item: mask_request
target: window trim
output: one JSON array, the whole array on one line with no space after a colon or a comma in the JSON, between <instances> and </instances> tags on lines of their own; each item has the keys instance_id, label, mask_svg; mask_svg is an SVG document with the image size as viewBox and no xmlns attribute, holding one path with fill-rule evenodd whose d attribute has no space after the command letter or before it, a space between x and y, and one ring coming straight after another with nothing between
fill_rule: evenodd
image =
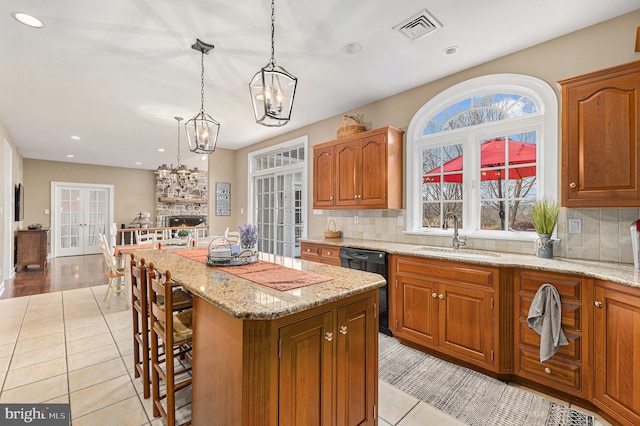
<instances>
[{"instance_id":1,"label":"window trim","mask_svg":"<svg viewBox=\"0 0 640 426\"><path fill-rule=\"evenodd\" d=\"M558 98L552 87L546 82L535 77L519 74L493 74L474 78L457 84L439 93L422 106L411 119L407 132L407 137L405 186L407 190L406 217L406 234L421 235L450 235L452 230L426 229L422 227L421 200L421 183L415 177L422 169L420 150L436 138L440 141L460 141L464 138L466 156L465 163L477 157L478 153L467 149L474 146L470 139L479 140L488 135L495 135L495 129L521 129L526 128L538 131L538 144L537 165L541 169L537 176L538 199L547 198L558 200ZM536 102L539 112L533 115L466 128L447 131L433 135L423 136L424 128L434 116L450 105L470 97L486 95L495 93L515 93L524 95ZM531 232L503 231L489 231L471 228L468 219L459 233L476 238L483 238L517 240L534 240L538 236ZM472 204L478 200L475 194L465 199L464 217L470 217L475 213ZM465 181L463 189L465 194L472 194L472 186L478 183L471 181ZM415 202L420 202L419 208Z\"/></svg>"}]
</instances>

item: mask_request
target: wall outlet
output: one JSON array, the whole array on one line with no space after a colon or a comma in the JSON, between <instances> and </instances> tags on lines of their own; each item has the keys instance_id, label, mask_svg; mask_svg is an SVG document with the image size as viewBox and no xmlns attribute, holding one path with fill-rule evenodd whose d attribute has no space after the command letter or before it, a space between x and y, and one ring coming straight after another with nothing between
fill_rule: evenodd
<instances>
[{"instance_id":1,"label":"wall outlet","mask_svg":"<svg viewBox=\"0 0 640 426\"><path fill-rule=\"evenodd\" d=\"M44 212L45 215L49 215L50 213L49 209L45 209Z\"/></svg>"},{"instance_id":2,"label":"wall outlet","mask_svg":"<svg viewBox=\"0 0 640 426\"><path fill-rule=\"evenodd\" d=\"M403 216L401 215L397 217L397 224L398 226L402 226L403 224Z\"/></svg>"},{"instance_id":3,"label":"wall outlet","mask_svg":"<svg viewBox=\"0 0 640 426\"><path fill-rule=\"evenodd\" d=\"M354 223L357 224L359 223L359 216L355 215L357 216L354 216Z\"/></svg>"},{"instance_id":4,"label":"wall outlet","mask_svg":"<svg viewBox=\"0 0 640 426\"><path fill-rule=\"evenodd\" d=\"M570 233L577 234L581 233L581 219L569 219L568 224L568 232Z\"/></svg>"}]
</instances>

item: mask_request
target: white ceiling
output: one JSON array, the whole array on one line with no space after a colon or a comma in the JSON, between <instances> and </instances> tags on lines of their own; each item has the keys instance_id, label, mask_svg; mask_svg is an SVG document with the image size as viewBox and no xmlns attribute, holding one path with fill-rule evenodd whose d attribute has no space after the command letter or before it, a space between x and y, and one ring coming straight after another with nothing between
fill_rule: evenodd
<instances>
[{"instance_id":1,"label":"white ceiling","mask_svg":"<svg viewBox=\"0 0 640 426\"><path fill-rule=\"evenodd\" d=\"M276 0L276 61L299 79L291 122L277 129L255 125L247 82L270 58L270 2L266 0L219 1L131 0L88 1L84 0L3 0L0 6L0 119L23 157L154 170L161 163L177 163L177 126L174 115L190 119L200 109L200 53L190 48L197 38L216 46L205 58L205 111L221 123L218 147L237 149L369 103L493 59L638 9L638 0L548 0L526 1L500 0L483 1L473 0ZM441 29L412 42L392 30L397 23L426 8L442 25ZM10 16L13 10L29 13L45 21L45 29L33 29L19 23ZM182 163L203 168L207 163L188 151L184 131L180 134ZM342 54L341 46L355 40L364 47L358 55ZM459 46L458 54L446 56L442 51L451 46ZM71 140L72 134L82 137L80 141Z\"/></svg>"}]
</instances>

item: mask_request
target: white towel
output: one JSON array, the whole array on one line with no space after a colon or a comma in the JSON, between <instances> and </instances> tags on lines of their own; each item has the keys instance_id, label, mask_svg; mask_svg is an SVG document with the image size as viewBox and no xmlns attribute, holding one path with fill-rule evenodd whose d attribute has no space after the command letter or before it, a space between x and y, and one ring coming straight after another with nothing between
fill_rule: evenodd
<instances>
[{"instance_id":1,"label":"white towel","mask_svg":"<svg viewBox=\"0 0 640 426\"><path fill-rule=\"evenodd\" d=\"M541 336L540 341L540 363L544 362L553 356L560 346L564 346L568 345L568 341L561 327L561 307L560 296L556 288L550 284L544 284L538 290L532 302L528 315L527 321L529 326Z\"/></svg>"}]
</instances>

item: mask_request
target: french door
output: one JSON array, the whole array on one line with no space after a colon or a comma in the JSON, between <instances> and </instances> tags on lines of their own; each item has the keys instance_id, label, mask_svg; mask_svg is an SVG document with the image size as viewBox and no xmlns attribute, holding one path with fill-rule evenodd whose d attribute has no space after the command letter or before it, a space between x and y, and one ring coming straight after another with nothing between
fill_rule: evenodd
<instances>
[{"instance_id":1,"label":"french door","mask_svg":"<svg viewBox=\"0 0 640 426\"><path fill-rule=\"evenodd\" d=\"M301 171L292 171L255 177L254 185L255 191L256 222L259 232L258 250L275 254L293 257L298 257L300 249L299 240L303 231L303 183Z\"/></svg>"},{"instance_id":2,"label":"french door","mask_svg":"<svg viewBox=\"0 0 640 426\"><path fill-rule=\"evenodd\" d=\"M106 233L112 220L113 214L113 187L109 185L93 185L56 183L52 183L54 204L52 210L54 216L52 222L54 227L52 237L56 257L102 253L98 238L99 233Z\"/></svg>"}]
</instances>

